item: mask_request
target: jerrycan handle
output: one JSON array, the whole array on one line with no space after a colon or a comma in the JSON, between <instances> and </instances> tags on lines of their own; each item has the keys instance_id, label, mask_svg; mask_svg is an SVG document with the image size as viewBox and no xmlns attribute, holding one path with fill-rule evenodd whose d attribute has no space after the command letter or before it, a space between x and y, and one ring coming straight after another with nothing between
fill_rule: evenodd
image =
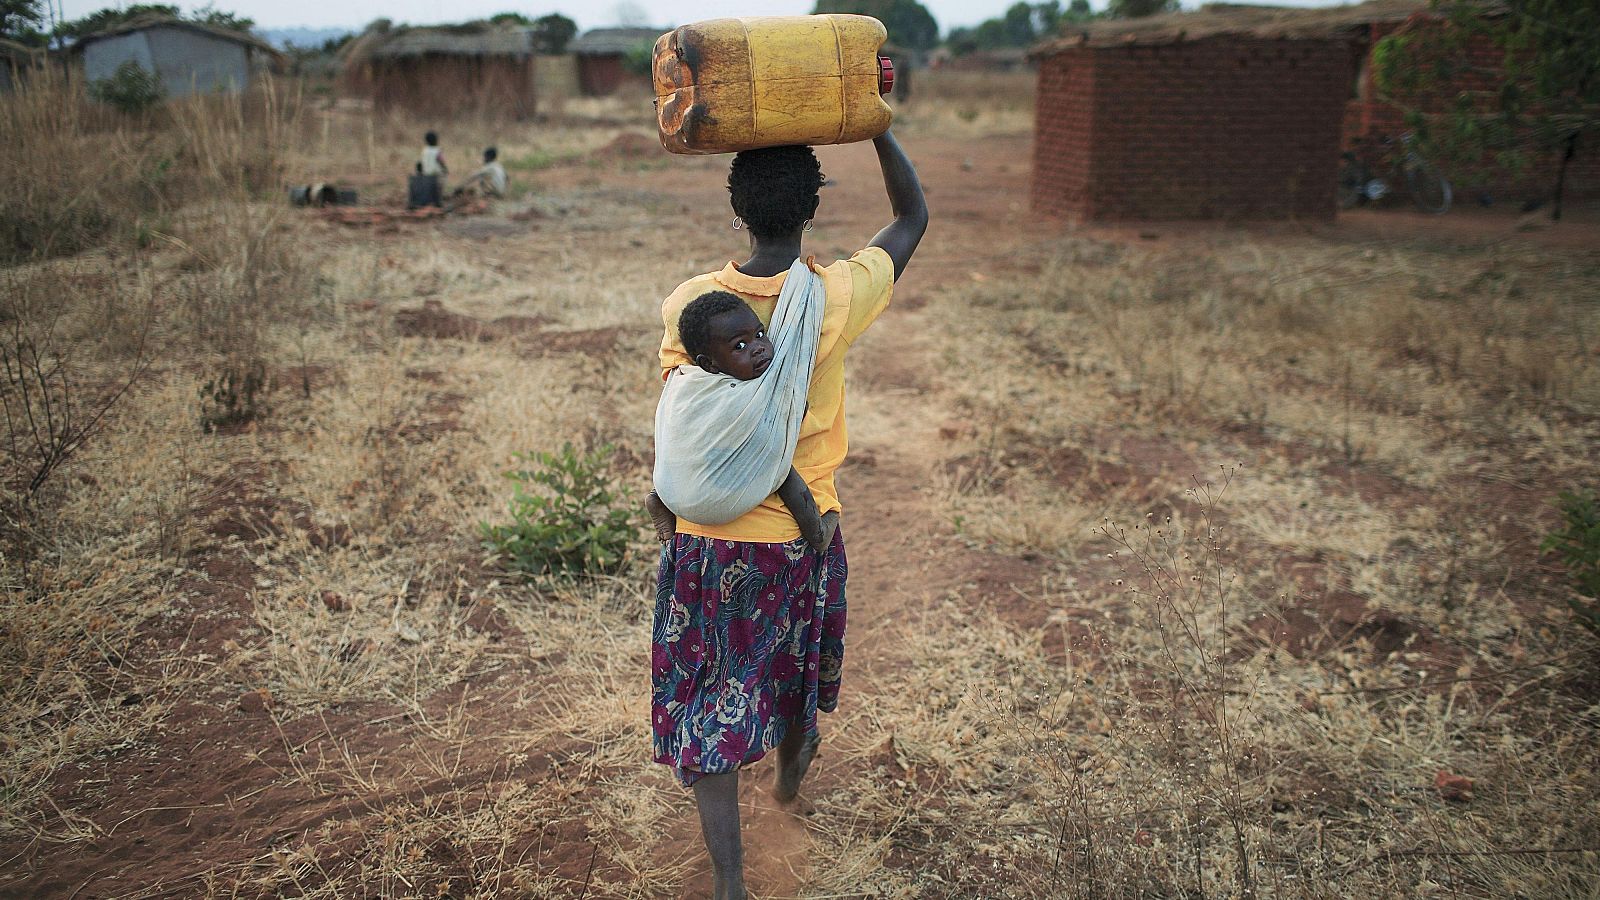
<instances>
[{"instance_id":1,"label":"jerrycan handle","mask_svg":"<svg viewBox=\"0 0 1600 900\"><path fill-rule=\"evenodd\" d=\"M893 61L889 57L879 56L878 60L880 69L879 76L879 85L880 95L886 95L892 92L895 79L895 70Z\"/></svg>"}]
</instances>

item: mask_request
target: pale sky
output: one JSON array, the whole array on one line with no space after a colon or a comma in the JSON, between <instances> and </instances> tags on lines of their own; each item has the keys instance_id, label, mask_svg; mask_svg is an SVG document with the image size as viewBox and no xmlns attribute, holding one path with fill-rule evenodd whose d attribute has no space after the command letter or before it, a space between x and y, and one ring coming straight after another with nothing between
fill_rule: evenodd
<instances>
[{"instance_id":1,"label":"pale sky","mask_svg":"<svg viewBox=\"0 0 1600 900\"><path fill-rule=\"evenodd\" d=\"M214 7L253 18L261 28L317 27L347 27L355 31L371 20L384 16L398 23L431 24L484 18L501 11L518 11L533 18L557 11L575 20L582 29L615 24L637 15L645 21L627 24L672 25L725 16L792 15L810 13L814 0L563 0L536 0L529 6L515 0L338 0L216 0ZM969 26L1001 14L1014 0L923 0L938 22L942 33L955 26ZM57 0L59 14L71 20L113 4L100 0ZM1313 7L1339 5L1336 0L1271 0L1260 5ZM180 1L178 5L187 12L206 4ZM1090 0L1095 9L1103 8L1105 0ZM1191 0L1184 0L1186 9L1199 5Z\"/></svg>"}]
</instances>

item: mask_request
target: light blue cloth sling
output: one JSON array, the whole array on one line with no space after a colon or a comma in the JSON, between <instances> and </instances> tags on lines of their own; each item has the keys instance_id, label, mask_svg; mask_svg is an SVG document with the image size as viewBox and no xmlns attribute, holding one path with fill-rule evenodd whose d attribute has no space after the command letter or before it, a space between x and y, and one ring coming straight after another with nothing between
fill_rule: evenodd
<instances>
[{"instance_id":1,"label":"light blue cloth sling","mask_svg":"<svg viewBox=\"0 0 1600 900\"><path fill-rule=\"evenodd\" d=\"M800 258L788 270L768 328L774 351L771 364L760 377L745 382L692 365L681 365L668 376L656 414L654 485L660 500L679 517L704 525L726 524L757 506L783 483L791 467L806 406L826 302L823 280Z\"/></svg>"}]
</instances>

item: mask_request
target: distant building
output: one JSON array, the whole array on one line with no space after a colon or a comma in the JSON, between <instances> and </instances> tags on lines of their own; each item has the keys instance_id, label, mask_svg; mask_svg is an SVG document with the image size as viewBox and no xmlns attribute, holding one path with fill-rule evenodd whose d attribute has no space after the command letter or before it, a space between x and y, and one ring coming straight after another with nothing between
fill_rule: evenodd
<instances>
[{"instance_id":1,"label":"distant building","mask_svg":"<svg viewBox=\"0 0 1600 900\"><path fill-rule=\"evenodd\" d=\"M528 118L536 113L536 84L533 45L527 28L475 25L404 28L366 33L347 44L341 53L344 65L342 80L347 91L370 96L378 110L403 109L423 116L449 116L466 113Z\"/></svg>"},{"instance_id":2,"label":"distant building","mask_svg":"<svg viewBox=\"0 0 1600 900\"><path fill-rule=\"evenodd\" d=\"M245 88L256 71L281 64L282 55L268 44L250 34L162 16L141 18L79 39L71 50L82 59L84 77L91 83L114 76L119 67L130 62L157 76L169 98L191 93L236 92Z\"/></svg>"},{"instance_id":3,"label":"distant building","mask_svg":"<svg viewBox=\"0 0 1600 900\"><path fill-rule=\"evenodd\" d=\"M669 29L659 28L610 27L590 30L569 43L567 50L577 57L579 85L583 93L590 96L603 96L615 93L623 84L636 84L648 90L650 83L649 75L629 72L625 64L627 54L641 47L650 48L659 36Z\"/></svg>"},{"instance_id":4,"label":"distant building","mask_svg":"<svg viewBox=\"0 0 1600 900\"><path fill-rule=\"evenodd\" d=\"M1394 138L1408 130L1403 110L1381 98L1376 87L1372 51L1383 37L1399 32L1416 33L1443 26L1442 20L1421 1L1409 4L1396 0L1350 8L1353 13L1368 9L1370 13L1346 30L1356 61L1353 89L1345 110L1342 141L1346 149L1357 149L1367 144L1367 154L1383 148L1372 148L1372 143ZM1456 183L1459 198L1484 195L1497 200L1548 199L1559 163L1556 152L1534 156L1527 169L1515 175L1490 160L1468 171L1457 169L1446 172ZM1498 85L1497 76L1504 59L1504 49L1482 35L1471 39L1462 50L1467 62L1446 94L1461 91L1494 91ZM1564 194L1569 199L1600 197L1600 149L1591 141L1580 144L1569 166ZM1425 111L1436 114L1448 111L1447 101L1435 96L1407 99Z\"/></svg>"},{"instance_id":5,"label":"distant building","mask_svg":"<svg viewBox=\"0 0 1600 900\"><path fill-rule=\"evenodd\" d=\"M1036 47L1030 55L1038 64L1032 203L1036 211L1093 220L1281 218L1328 219L1334 215L1341 150L1366 142L1398 138L1406 129L1402 111L1379 98L1372 85L1371 52L1381 38L1400 29L1438 26L1427 0L1370 0L1356 5L1302 9L1213 4L1195 11L1066 27L1062 36ZM1547 194L1555 163L1546 157L1528 175L1515 179L1490 164L1473 173L1445 170L1454 180L1470 176L1489 179L1488 194L1502 198ZM1586 196L1600 190L1600 154L1581 151L1568 174L1571 196ZM1500 64L1500 50L1486 43L1470 49L1474 63L1490 71ZM1483 83L1461 83L1455 89L1481 88Z\"/></svg>"},{"instance_id":6,"label":"distant building","mask_svg":"<svg viewBox=\"0 0 1600 900\"><path fill-rule=\"evenodd\" d=\"M1382 8L1385 14L1407 16L1426 0L1375 0L1362 6L1304 10L1219 5L1198 11L1070 26L1061 37L1036 47L1031 55L1039 64L1032 201L1036 211L1088 220L1332 218L1335 214L1342 122L1354 75L1354 51L1346 31Z\"/></svg>"}]
</instances>

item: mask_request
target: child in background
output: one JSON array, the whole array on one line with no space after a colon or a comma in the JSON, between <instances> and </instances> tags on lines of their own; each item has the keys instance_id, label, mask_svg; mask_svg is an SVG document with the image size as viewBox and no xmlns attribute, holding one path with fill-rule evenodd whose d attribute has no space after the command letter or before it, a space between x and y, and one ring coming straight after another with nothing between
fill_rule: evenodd
<instances>
[{"instance_id":1,"label":"child in background","mask_svg":"<svg viewBox=\"0 0 1600 900\"><path fill-rule=\"evenodd\" d=\"M423 175L441 177L449 172L442 154L437 134L430 130L424 135L425 145L422 151L419 163L419 173Z\"/></svg>"},{"instance_id":2,"label":"child in background","mask_svg":"<svg viewBox=\"0 0 1600 900\"><path fill-rule=\"evenodd\" d=\"M508 182L506 170L497 160L497 148L489 147L483 151L484 165L469 175L455 191L458 195L470 192L481 196L504 197Z\"/></svg>"},{"instance_id":3,"label":"child in background","mask_svg":"<svg viewBox=\"0 0 1600 900\"><path fill-rule=\"evenodd\" d=\"M755 312L736 295L723 291L711 291L696 298L685 307L678 324L680 340L695 364L709 373L725 375L739 381L750 381L760 377L771 365L774 353L773 346ZM805 540L819 553L825 551L824 528L815 500L801 475L791 466L787 476L776 492L796 521ZM676 528L676 516L654 491L646 496L645 504L654 524L658 541L672 541Z\"/></svg>"}]
</instances>

